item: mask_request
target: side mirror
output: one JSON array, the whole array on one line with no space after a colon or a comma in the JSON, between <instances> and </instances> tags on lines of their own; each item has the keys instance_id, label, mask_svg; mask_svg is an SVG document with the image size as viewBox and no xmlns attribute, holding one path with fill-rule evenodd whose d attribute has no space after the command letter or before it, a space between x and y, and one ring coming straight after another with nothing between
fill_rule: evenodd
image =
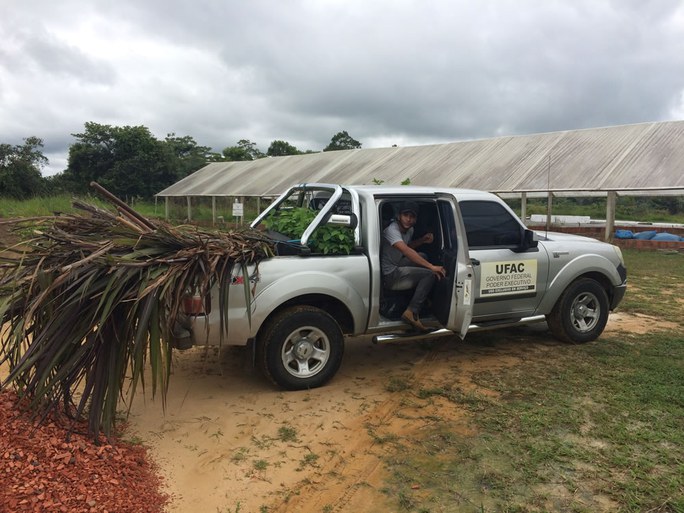
<instances>
[{"instance_id":1,"label":"side mirror","mask_svg":"<svg viewBox=\"0 0 684 513\"><path fill-rule=\"evenodd\" d=\"M525 228L523 240L523 246L524 250L538 247L538 238L536 232Z\"/></svg>"}]
</instances>

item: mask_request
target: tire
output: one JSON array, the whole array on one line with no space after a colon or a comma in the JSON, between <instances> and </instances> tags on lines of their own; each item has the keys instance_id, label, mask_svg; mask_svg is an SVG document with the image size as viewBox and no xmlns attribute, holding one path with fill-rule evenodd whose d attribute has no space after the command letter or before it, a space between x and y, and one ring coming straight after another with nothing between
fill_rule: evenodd
<instances>
[{"instance_id":1,"label":"tire","mask_svg":"<svg viewBox=\"0 0 684 513\"><path fill-rule=\"evenodd\" d=\"M325 384L335 375L341 363L344 349L343 334L337 322L326 312L317 308L308 306L296 306L282 311L269 321L259 339L258 356L263 372L274 383L287 390L301 390L319 387Z\"/></svg>"},{"instance_id":2,"label":"tire","mask_svg":"<svg viewBox=\"0 0 684 513\"><path fill-rule=\"evenodd\" d=\"M605 289L596 281L592 279L582 278L570 284L559 298L550 314L547 315L547 322L550 330L555 337L565 342L578 344L593 341L601 335L607 323L609 312L608 298Z\"/></svg>"}]
</instances>

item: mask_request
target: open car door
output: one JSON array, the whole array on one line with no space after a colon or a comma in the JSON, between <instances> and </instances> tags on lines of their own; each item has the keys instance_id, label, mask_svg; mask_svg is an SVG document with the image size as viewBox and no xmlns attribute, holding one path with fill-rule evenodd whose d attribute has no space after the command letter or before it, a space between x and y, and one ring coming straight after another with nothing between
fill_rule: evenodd
<instances>
[{"instance_id":1,"label":"open car door","mask_svg":"<svg viewBox=\"0 0 684 513\"><path fill-rule=\"evenodd\" d=\"M453 195L444 193L437 193L438 199L437 203L440 220L442 244L442 264L447 272L446 277L435 284L433 291L432 311L441 324L463 338L467 332L472 319L473 302L474 298L473 291L474 274L469 255L467 240L463 223L461 218L456 199Z\"/></svg>"}]
</instances>

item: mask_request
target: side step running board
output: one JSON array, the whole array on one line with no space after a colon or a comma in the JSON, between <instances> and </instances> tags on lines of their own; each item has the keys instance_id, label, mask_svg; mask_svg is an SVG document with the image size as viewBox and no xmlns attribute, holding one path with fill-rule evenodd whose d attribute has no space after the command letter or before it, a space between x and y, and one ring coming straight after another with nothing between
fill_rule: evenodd
<instances>
[{"instance_id":1,"label":"side step running board","mask_svg":"<svg viewBox=\"0 0 684 513\"><path fill-rule=\"evenodd\" d=\"M451 330L443 328L423 333L418 333L409 331L376 335L371 339L374 344L389 342L402 339L409 339L414 340L454 334ZM473 324L469 326L468 332L471 333L495 329L527 325L546 321L545 315L539 315L537 316L527 317L514 321L504 321L487 323Z\"/></svg>"},{"instance_id":2,"label":"side step running board","mask_svg":"<svg viewBox=\"0 0 684 513\"><path fill-rule=\"evenodd\" d=\"M414 331L410 331L377 335L372 338L372 342L375 344L389 342L402 339L406 340L407 339L415 340L447 335L454 335L453 331L443 328L433 330L423 333L418 333Z\"/></svg>"}]
</instances>

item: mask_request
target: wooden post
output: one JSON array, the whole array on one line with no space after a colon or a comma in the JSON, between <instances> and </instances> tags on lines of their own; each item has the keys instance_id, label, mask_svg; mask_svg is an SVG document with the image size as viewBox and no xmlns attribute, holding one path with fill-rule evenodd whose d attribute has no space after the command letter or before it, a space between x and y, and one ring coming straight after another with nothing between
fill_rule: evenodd
<instances>
[{"instance_id":1,"label":"wooden post","mask_svg":"<svg viewBox=\"0 0 684 513\"><path fill-rule=\"evenodd\" d=\"M186 197L187 205L187 220L189 223L192 219L191 202L191 197L189 196Z\"/></svg>"},{"instance_id":2,"label":"wooden post","mask_svg":"<svg viewBox=\"0 0 684 513\"><path fill-rule=\"evenodd\" d=\"M216 224L216 197L214 196L212 196L212 226L215 226Z\"/></svg>"},{"instance_id":3,"label":"wooden post","mask_svg":"<svg viewBox=\"0 0 684 513\"><path fill-rule=\"evenodd\" d=\"M257 217L261 212L261 199L258 195L256 199L257 203Z\"/></svg>"},{"instance_id":4,"label":"wooden post","mask_svg":"<svg viewBox=\"0 0 684 513\"><path fill-rule=\"evenodd\" d=\"M522 192L521 195L521 213L520 217L524 224L525 223L526 217L526 204L527 196L526 192Z\"/></svg>"},{"instance_id":5,"label":"wooden post","mask_svg":"<svg viewBox=\"0 0 684 513\"><path fill-rule=\"evenodd\" d=\"M170 201L168 196L166 196L165 199L165 220L168 221L169 221L169 214L170 210L169 201Z\"/></svg>"},{"instance_id":6,"label":"wooden post","mask_svg":"<svg viewBox=\"0 0 684 513\"><path fill-rule=\"evenodd\" d=\"M546 229L546 230L550 232L552 213L553 193L550 191L548 192L547 207Z\"/></svg>"},{"instance_id":7,"label":"wooden post","mask_svg":"<svg viewBox=\"0 0 684 513\"><path fill-rule=\"evenodd\" d=\"M616 191L608 191L607 195L606 218L606 222L604 240L607 242L611 242L613 238L613 234L615 226L616 205L617 201L617 195Z\"/></svg>"},{"instance_id":8,"label":"wooden post","mask_svg":"<svg viewBox=\"0 0 684 513\"><path fill-rule=\"evenodd\" d=\"M147 231L154 231L156 228L154 224L143 216L130 207L124 202L110 192L95 181L91 181L89 185L105 199L115 206L120 213L133 221L133 223L141 227Z\"/></svg>"}]
</instances>

